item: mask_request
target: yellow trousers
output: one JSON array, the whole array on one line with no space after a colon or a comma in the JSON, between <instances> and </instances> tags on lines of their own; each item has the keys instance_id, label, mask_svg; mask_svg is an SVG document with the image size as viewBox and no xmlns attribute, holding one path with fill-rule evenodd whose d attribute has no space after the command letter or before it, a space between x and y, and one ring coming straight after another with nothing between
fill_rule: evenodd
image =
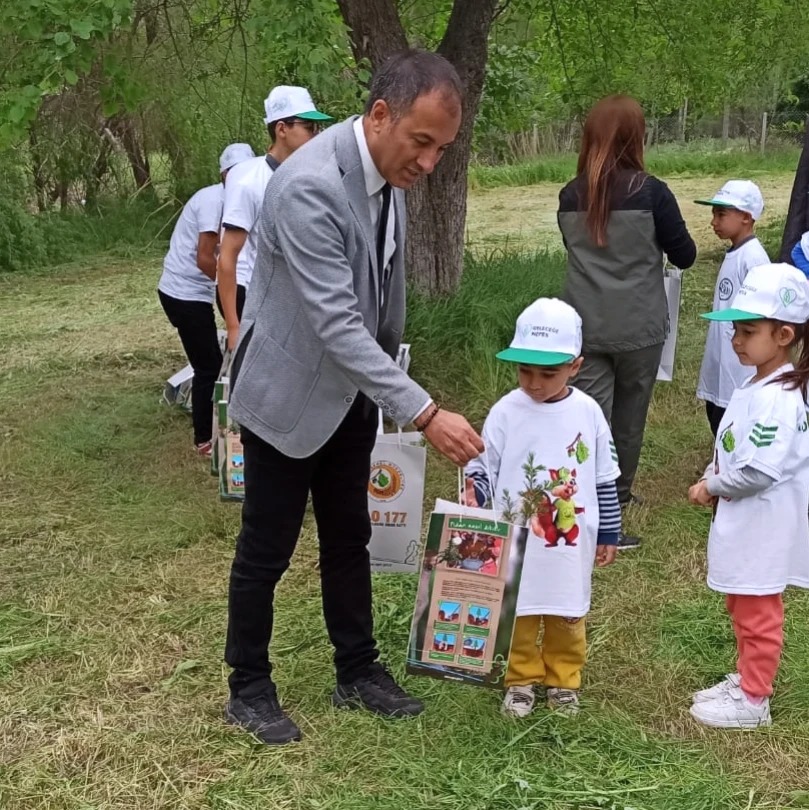
<instances>
[{"instance_id":1,"label":"yellow trousers","mask_svg":"<svg viewBox=\"0 0 809 810\"><path fill-rule=\"evenodd\" d=\"M581 684L581 672L586 659L586 637L585 618L569 619L557 616L530 615L517 617L510 652L508 669L505 680L505 686L539 684L570 689L579 689ZM541 642L539 636L544 627Z\"/></svg>"}]
</instances>

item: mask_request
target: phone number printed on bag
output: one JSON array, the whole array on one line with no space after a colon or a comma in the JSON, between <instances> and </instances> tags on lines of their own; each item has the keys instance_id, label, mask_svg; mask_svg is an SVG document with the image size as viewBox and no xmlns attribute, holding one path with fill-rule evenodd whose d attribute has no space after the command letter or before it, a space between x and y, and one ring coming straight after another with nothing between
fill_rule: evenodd
<instances>
[{"instance_id":1,"label":"phone number printed on bag","mask_svg":"<svg viewBox=\"0 0 809 810\"><path fill-rule=\"evenodd\" d=\"M372 525L391 527L405 526L407 522L407 512L390 511L381 512L377 510L373 510L370 514Z\"/></svg>"}]
</instances>

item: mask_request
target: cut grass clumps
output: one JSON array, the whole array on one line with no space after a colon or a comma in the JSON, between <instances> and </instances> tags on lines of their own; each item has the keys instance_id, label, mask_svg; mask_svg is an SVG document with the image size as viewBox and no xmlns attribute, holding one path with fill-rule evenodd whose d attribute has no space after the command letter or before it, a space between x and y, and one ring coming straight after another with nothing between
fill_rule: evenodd
<instances>
[{"instance_id":1,"label":"cut grass clumps","mask_svg":"<svg viewBox=\"0 0 809 810\"><path fill-rule=\"evenodd\" d=\"M541 707L524 723L500 716L500 694L403 674L416 583L410 575L374 576L376 633L382 657L409 690L426 701L426 713L410 722L387 722L365 713L332 710L333 654L322 616L316 530L309 512L292 564L278 589L272 655L280 698L305 733L301 745L271 751L221 721L229 671L222 660L227 620L227 582L240 520L238 505L219 503L214 479L192 449L189 416L160 404L163 381L186 362L155 296L160 259L93 263L2 277L0 342L13 348L0 357L0 409L4 413L0 463L0 801L1 810L380 810L747 810L806 806L809 793L809 594L788 593L786 645L773 706L774 728L763 733L735 734L700 729L687 716L691 691L717 681L733 664L733 639L720 597L705 586L705 548L711 512L688 505L685 494L709 455L710 432L693 392L705 335L697 314L710 304L720 249L712 249L686 277L675 382L657 387L637 489L647 502L626 512L626 528L643 534L643 545L595 575L581 713L576 720L551 716ZM406 336L413 345L413 374L432 394L479 425L494 401L516 384L514 368L493 358L511 339L517 314L535 298L560 292L565 258L559 253L512 255L497 251L470 259L457 296L432 300L412 295ZM425 497L426 515L436 497L455 497L458 471L430 450Z\"/></svg>"}]
</instances>

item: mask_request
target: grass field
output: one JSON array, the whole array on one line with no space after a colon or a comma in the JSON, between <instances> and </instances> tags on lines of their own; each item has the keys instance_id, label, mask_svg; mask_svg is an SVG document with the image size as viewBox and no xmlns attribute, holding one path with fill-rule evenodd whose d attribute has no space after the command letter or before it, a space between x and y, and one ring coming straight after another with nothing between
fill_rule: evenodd
<instances>
[{"instance_id":1,"label":"grass field","mask_svg":"<svg viewBox=\"0 0 809 810\"><path fill-rule=\"evenodd\" d=\"M582 715L571 721L539 711L523 724L500 717L498 695L424 679L408 679L407 686L427 700L427 713L412 722L389 723L358 713L340 714L327 705L332 683L330 651L321 616L312 522L308 521L291 570L281 585L274 653L281 696L304 730L305 742L286 750L269 750L221 724L227 670L221 662L226 615L226 580L239 520L237 507L218 503L206 466L190 453L191 427L185 415L158 404L163 381L186 361L154 295L161 258L102 260L31 275L0 276L0 436L0 806L5 810L196 810L400 810L738 810L809 807L809 604L802 591L788 594L786 651L773 706L774 728L753 733L709 732L689 722L689 692L717 679L732 666L733 642L720 599L703 585L708 514L687 504L684 493L709 452L709 431L693 392L705 329L696 316L708 306L721 248L701 227L699 265L686 276L675 383L658 386L650 418L638 488L647 500L628 520L647 542L597 575ZM513 380L490 356L510 337L514 316L527 301L558 289L564 265L550 225L558 185L528 188L518 217L551 252L513 255L488 190L471 199L470 233L476 253L457 298L434 302L412 299L409 330L417 378L476 422ZM384 656L400 676L414 593L413 578L393 575L375 579L377 633ZM426 500L454 493L455 472L431 453ZM776 173L761 177L773 219L784 212L790 179ZM722 177L672 181L681 201L716 190ZM703 223L708 210L684 207L690 224Z\"/></svg>"}]
</instances>

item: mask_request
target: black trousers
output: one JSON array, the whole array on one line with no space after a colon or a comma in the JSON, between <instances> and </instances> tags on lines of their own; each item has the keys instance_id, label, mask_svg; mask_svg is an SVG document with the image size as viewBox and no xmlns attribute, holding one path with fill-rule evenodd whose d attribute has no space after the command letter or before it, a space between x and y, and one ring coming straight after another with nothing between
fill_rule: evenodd
<instances>
[{"instance_id":1,"label":"black trousers","mask_svg":"<svg viewBox=\"0 0 809 810\"><path fill-rule=\"evenodd\" d=\"M662 353L663 343L631 351L611 353L585 352L581 372L571 383L595 399L601 407L607 420L610 424L618 458L621 473L616 482L619 502L624 504L630 501L641 452L648 410L651 400Z\"/></svg>"},{"instance_id":2,"label":"black trousers","mask_svg":"<svg viewBox=\"0 0 809 810\"><path fill-rule=\"evenodd\" d=\"M177 330L188 360L194 371L192 386L192 416L195 445L212 439L213 396L215 383L221 369L223 358L219 347L215 318L212 304L196 301L187 301L174 298L158 290L160 302L170 322Z\"/></svg>"},{"instance_id":3,"label":"black trousers","mask_svg":"<svg viewBox=\"0 0 809 810\"><path fill-rule=\"evenodd\" d=\"M236 306L237 316L240 322L241 321L246 297L246 287L243 285L237 285L236 290ZM218 288L217 286L216 293L216 303L219 312L223 319L225 316L223 311Z\"/></svg>"},{"instance_id":4,"label":"black trousers","mask_svg":"<svg viewBox=\"0 0 809 810\"><path fill-rule=\"evenodd\" d=\"M229 681L232 694L250 697L273 688L268 649L273 629L275 588L287 568L300 532L310 491L318 532L323 611L329 637L335 649L334 660L338 682L345 683L363 675L378 656L373 633L371 579L368 546L371 534L367 497L371 453L376 439L377 411L359 394L348 414L327 443L312 456L301 459L289 458L248 430L242 429L245 466L245 500L229 585L229 618L225 660L233 669Z\"/></svg>"},{"instance_id":5,"label":"black trousers","mask_svg":"<svg viewBox=\"0 0 809 810\"><path fill-rule=\"evenodd\" d=\"M726 408L717 405L711 402L707 401L705 403L707 417L714 437L716 437L718 432L719 426L724 415Z\"/></svg>"}]
</instances>

